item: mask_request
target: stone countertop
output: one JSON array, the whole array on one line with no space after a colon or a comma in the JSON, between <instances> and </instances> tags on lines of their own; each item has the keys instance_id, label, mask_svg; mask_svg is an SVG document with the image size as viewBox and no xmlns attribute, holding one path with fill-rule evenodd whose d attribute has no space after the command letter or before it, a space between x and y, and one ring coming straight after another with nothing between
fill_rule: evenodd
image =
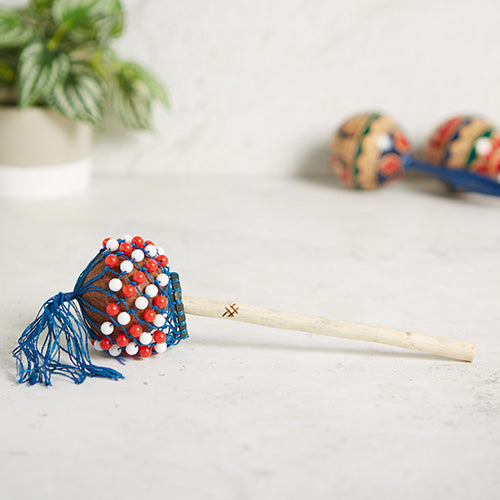
<instances>
[{"instance_id":1,"label":"stone countertop","mask_svg":"<svg viewBox=\"0 0 500 500\"><path fill-rule=\"evenodd\" d=\"M89 194L65 200L32 204L0 202L0 315L2 319L0 389L1 404L0 477L5 498L55 498L66 493L76 500L92 497L122 498L287 499L317 498L498 499L500 447L500 371L499 296L500 200L475 195L447 196L437 183L413 179L377 192L352 192L336 187L329 178L275 180L220 178L200 179L96 179ZM57 377L52 388L20 386L15 379L15 365L10 353L24 326L33 319L42 301L57 292L71 290L80 271L98 250L103 237L138 233L161 244L167 250L172 269L179 272L185 294L237 300L275 308L395 327L476 342L477 358L470 364L384 346L196 317L188 317L190 338L154 359L126 361L124 381L89 379L81 386ZM118 362L95 352L93 361L116 367Z\"/></svg>"}]
</instances>

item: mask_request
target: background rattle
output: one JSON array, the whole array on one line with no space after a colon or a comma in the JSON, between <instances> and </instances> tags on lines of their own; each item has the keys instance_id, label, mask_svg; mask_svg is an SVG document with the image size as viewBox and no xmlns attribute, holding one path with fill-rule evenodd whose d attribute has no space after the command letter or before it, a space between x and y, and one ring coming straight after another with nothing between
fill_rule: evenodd
<instances>
[{"instance_id":1,"label":"background rattle","mask_svg":"<svg viewBox=\"0 0 500 500\"><path fill-rule=\"evenodd\" d=\"M439 126L432 135L427 147L425 155L427 161L418 160L411 154L409 141L394 121L386 115L375 113L365 113L354 116L343 123L333 138L331 160L334 171L347 186L356 189L374 189L403 177L405 171L412 169L424 172L437 177L452 187L491 195L500 196L500 184L497 180L500 169L500 136L490 123L478 117L456 117Z\"/></svg>"},{"instance_id":2,"label":"background rattle","mask_svg":"<svg viewBox=\"0 0 500 500\"><path fill-rule=\"evenodd\" d=\"M55 373L67 376L78 384L91 375L116 379L124 377L116 370L91 364L88 341L99 351L106 351L109 355L117 358L121 356L146 358L154 354L162 353L188 336L185 313L246 322L283 329L296 330L343 338L375 342L434 354L459 360L473 361L475 346L471 343L378 326L344 322L325 318L266 309L236 302L183 296L178 274L172 271L162 248L142 238L126 235L120 239L104 239L102 248L80 275L72 292L56 294L43 305L36 319L25 329L13 354L17 361L19 382L51 384L51 376Z\"/></svg>"}]
</instances>

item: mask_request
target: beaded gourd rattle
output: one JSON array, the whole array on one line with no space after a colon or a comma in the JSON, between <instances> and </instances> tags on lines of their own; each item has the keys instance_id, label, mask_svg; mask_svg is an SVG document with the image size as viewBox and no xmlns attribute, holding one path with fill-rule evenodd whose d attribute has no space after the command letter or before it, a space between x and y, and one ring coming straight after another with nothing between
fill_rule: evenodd
<instances>
[{"instance_id":1,"label":"beaded gourd rattle","mask_svg":"<svg viewBox=\"0 0 500 500\"><path fill-rule=\"evenodd\" d=\"M188 336L185 313L241 321L278 328L302 331L337 337L375 342L434 354L459 360L473 361L475 346L471 343L371 325L351 323L306 315L265 309L236 302L188 297L183 298L178 274L171 271L163 249L140 237L125 236L120 239L106 238L99 252L80 275L72 292L66 293L60 292L43 305L34 321L25 329L13 354L17 362L18 380L29 384L42 383L50 386L52 374L61 374L80 384L87 377L124 378L119 372L111 368L95 366L90 360L89 341L97 351L104 351L113 357L134 357L147 358L154 354L162 353Z\"/></svg>"},{"instance_id":2,"label":"beaded gourd rattle","mask_svg":"<svg viewBox=\"0 0 500 500\"><path fill-rule=\"evenodd\" d=\"M425 155L426 161L417 160L411 153L409 142L397 124L387 115L376 113L363 113L350 118L342 124L333 138L331 161L334 171L349 188L369 190L377 188L402 178L407 170L414 169L437 177L452 187L491 195L500 196L500 184L497 179L500 171L500 135L489 122L477 117L456 117L439 126L432 135L427 146Z\"/></svg>"}]
</instances>

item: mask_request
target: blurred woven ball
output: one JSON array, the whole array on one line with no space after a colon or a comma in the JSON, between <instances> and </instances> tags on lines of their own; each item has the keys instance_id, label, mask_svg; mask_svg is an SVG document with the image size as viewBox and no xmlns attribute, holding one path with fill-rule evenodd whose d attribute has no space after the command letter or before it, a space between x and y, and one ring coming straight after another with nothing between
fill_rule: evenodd
<instances>
[{"instance_id":1,"label":"blurred woven ball","mask_svg":"<svg viewBox=\"0 0 500 500\"><path fill-rule=\"evenodd\" d=\"M378 113L364 113L351 117L340 126L333 139L331 161L333 169L337 176L350 188L367 190L377 188L402 177L404 173L403 158L410 150L409 143L406 137L393 119L386 115Z\"/></svg>"},{"instance_id":2,"label":"blurred woven ball","mask_svg":"<svg viewBox=\"0 0 500 500\"><path fill-rule=\"evenodd\" d=\"M451 169L465 170L497 179L500 172L500 134L490 122L480 117L468 116L456 116L439 125L432 134L425 148L425 159L431 163Z\"/></svg>"}]
</instances>

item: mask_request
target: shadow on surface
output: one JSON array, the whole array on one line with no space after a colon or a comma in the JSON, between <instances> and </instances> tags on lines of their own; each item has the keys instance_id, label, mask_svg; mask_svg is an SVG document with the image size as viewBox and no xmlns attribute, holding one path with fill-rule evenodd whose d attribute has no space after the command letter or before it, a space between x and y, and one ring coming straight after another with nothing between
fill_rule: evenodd
<instances>
[{"instance_id":1,"label":"shadow on surface","mask_svg":"<svg viewBox=\"0 0 500 500\"><path fill-rule=\"evenodd\" d=\"M488 206L500 204L500 199L495 196L484 195L479 193L461 191L450 188L441 181L431 176L415 172L411 172L405 176L404 182L405 190L412 192L439 199L449 201L453 203L474 205L475 206Z\"/></svg>"},{"instance_id":2,"label":"shadow on surface","mask_svg":"<svg viewBox=\"0 0 500 500\"><path fill-rule=\"evenodd\" d=\"M202 340L190 338L190 344L207 346L212 347L231 347L260 350L274 350L295 352L298 351L314 353L343 354L363 356L371 356L401 358L409 358L435 360L456 363L463 363L460 361L451 359L436 355L415 351L400 350L396 347L387 346L383 344L379 344L376 346L383 350L373 350L374 344L368 344L372 349L366 349L362 348L363 342L358 342L359 348L352 347L336 346L321 347L303 344L295 345L273 342L249 342L234 340L228 340L212 339L206 338Z\"/></svg>"},{"instance_id":3,"label":"shadow on surface","mask_svg":"<svg viewBox=\"0 0 500 500\"><path fill-rule=\"evenodd\" d=\"M498 197L451 190L439 180L431 176L419 172L411 171L407 173L402 181L404 189L410 192L417 193L426 196L461 204L465 203L476 206L495 206L500 204L500 200ZM294 176L298 179L328 188L358 192L357 190L348 190L334 173L330 164L330 150L327 144L320 143L314 146L304 153L303 157L299 160L295 170ZM386 186L382 189L388 188L389 190L391 186Z\"/></svg>"},{"instance_id":4,"label":"shadow on surface","mask_svg":"<svg viewBox=\"0 0 500 500\"><path fill-rule=\"evenodd\" d=\"M0 350L0 365L2 369L3 374L6 380L12 383L17 383L17 370L16 361L12 355L12 350L16 347L17 343L17 337L15 338L10 336L5 338L4 337ZM19 335L22 334L20 330Z\"/></svg>"},{"instance_id":5,"label":"shadow on surface","mask_svg":"<svg viewBox=\"0 0 500 500\"><path fill-rule=\"evenodd\" d=\"M304 156L299 160L295 170L294 176L299 179L329 188L333 188L345 190L346 188L333 172L330 163L330 150L328 146L324 144L318 144L305 152Z\"/></svg>"}]
</instances>

